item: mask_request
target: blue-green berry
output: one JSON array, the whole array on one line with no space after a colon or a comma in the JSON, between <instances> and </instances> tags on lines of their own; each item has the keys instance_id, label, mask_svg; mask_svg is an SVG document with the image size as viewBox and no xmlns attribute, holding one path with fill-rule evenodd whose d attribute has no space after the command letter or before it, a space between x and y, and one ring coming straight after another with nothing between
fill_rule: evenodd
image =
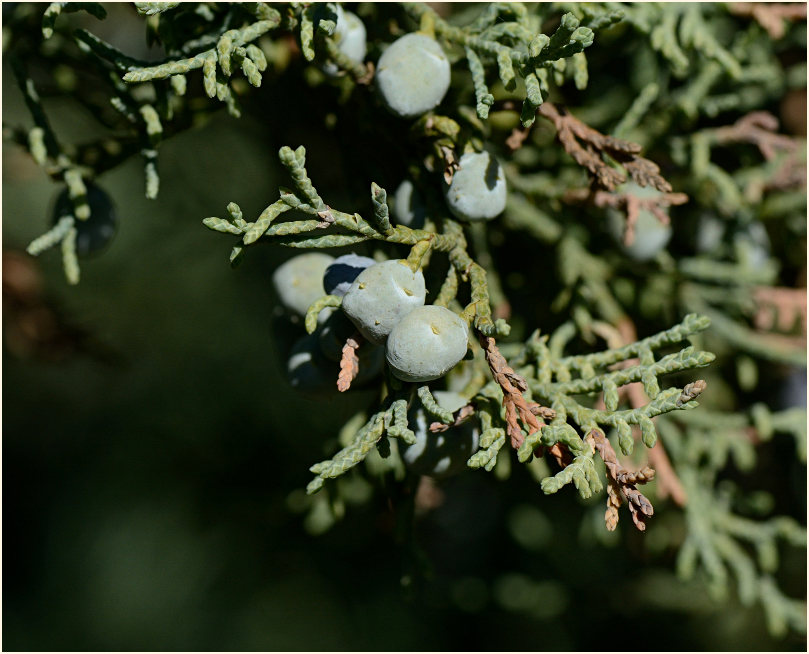
<instances>
[{"instance_id":1,"label":"blue-green berry","mask_svg":"<svg viewBox=\"0 0 809 654\"><path fill-rule=\"evenodd\" d=\"M699 217L695 237L695 244L697 252L702 253L711 253L719 249L723 241L726 230L726 225L724 221L710 214L704 214Z\"/></svg>"},{"instance_id":2,"label":"blue-green berry","mask_svg":"<svg viewBox=\"0 0 809 654\"><path fill-rule=\"evenodd\" d=\"M398 39L387 48L378 61L375 79L377 87L386 106L396 115L405 118L414 118L436 107L444 97L450 85L450 65L446 55L437 41L423 34L411 33Z\"/></svg>"},{"instance_id":3,"label":"blue-green berry","mask_svg":"<svg viewBox=\"0 0 809 654\"><path fill-rule=\"evenodd\" d=\"M414 444L401 447L401 457L410 471L435 478L444 478L461 472L467 468L467 460L479 447L479 432L475 424L471 420L456 427L452 427L443 432L434 433L429 431L429 425L434 420L419 403L416 408L408 412L409 427L417 436ZM457 411L468 402L458 393L447 391L435 391L433 395L440 407L451 412Z\"/></svg>"},{"instance_id":4,"label":"blue-green berry","mask_svg":"<svg viewBox=\"0 0 809 654\"><path fill-rule=\"evenodd\" d=\"M445 307L433 305L428 305L414 309L398 322L390 333L386 346L386 358L393 374L402 381L428 381L442 377L458 363L466 355L468 340L468 325L461 317Z\"/></svg>"},{"instance_id":5,"label":"blue-green berry","mask_svg":"<svg viewBox=\"0 0 809 654\"><path fill-rule=\"evenodd\" d=\"M273 275L274 287L283 306L292 313L300 317L304 317L309 306L316 300L325 294L323 286L323 277L327 267L335 260L332 256L317 252L312 252L295 256L277 268Z\"/></svg>"},{"instance_id":6,"label":"blue-green berry","mask_svg":"<svg viewBox=\"0 0 809 654\"><path fill-rule=\"evenodd\" d=\"M102 250L109 242L115 234L117 227L117 216L113 202L107 193L94 183L90 182L86 184L87 194L87 203L90 209L90 216L85 220L75 218L74 225L76 232L76 253L80 256L85 256ZM70 215L75 216L74 205L70 197L68 189L64 189L57 198L53 215L53 223L56 224L62 217Z\"/></svg>"},{"instance_id":7,"label":"blue-green berry","mask_svg":"<svg viewBox=\"0 0 809 654\"><path fill-rule=\"evenodd\" d=\"M291 386L297 390L312 393L321 393L336 388L336 381L339 370L334 364L326 359L321 351L317 336L313 334L302 337L294 344L287 360L287 378Z\"/></svg>"},{"instance_id":8,"label":"blue-green berry","mask_svg":"<svg viewBox=\"0 0 809 654\"><path fill-rule=\"evenodd\" d=\"M323 286L326 293L331 295L344 296L355 279L363 270L376 263L372 258L350 253L339 257L332 262L326 269L323 279Z\"/></svg>"},{"instance_id":9,"label":"blue-green berry","mask_svg":"<svg viewBox=\"0 0 809 654\"><path fill-rule=\"evenodd\" d=\"M740 227L733 236L734 254L736 259L741 260L746 259L748 264L753 267L761 267L770 259L770 240L766 229L762 223L757 221L754 221Z\"/></svg>"},{"instance_id":10,"label":"blue-green berry","mask_svg":"<svg viewBox=\"0 0 809 654\"><path fill-rule=\"evenodd\" d=\"M394 195L393 200L392 214L397 223L415 229L420 229L425 225L426 209L421 195L410 180L403 180L397 188Z\"/></svg>"},{"instance_id":11,"label":"blue-green berry","mask_svg":"<svg viewBox=\"0 0 809 654\"><path fill-rule=\"evenodd\" d=\"M355 14L337 5L338 20L333 37L339 50L350 59L357 63L362 63L366 55L367 47L366 29L360 18ZM339 69L333 62L326 62L322 68L328 75L336 75Z\"/></svg>"},{"instance_id":12,"label":"blue-green berry","mask_svg":"<svg viewBox=\"0 0 809 654\"><path fill-rule=\"evenodd\" d=\"M466 153L459 160L460 167L454 174L451 184L446 188L445 197L449 209L458 219L471 222L491 220L500 214L505 209L507 198L507 187L503 170L495 157L485 151L478 153Z\"/></svg>"},{"instance_id":13,"label":"blue-green berry","mask_svg":"<svg viewBox=\"0 0 809 654\"><path fill-rule=\"evenodd\" d=\"M388 260L368 267L359 274L343 297L342 309L366 339L375 344L384 343L394 326L415 308L423 305L426 297L425 281L421 271L413 272L406 263L400 260Z\"/></svg>"},{"instance_id":14,"label":"blue-green berry","mask_svg":"<svg viewBox=\"0 0 809 654\"><path fill-rule=\"evenodd\" d=\"M767 262L770 256L770 240L766 230L762 223L755 221L744 224L739 224L734 221L725 221L711 215L702 215L697 229L696 240L696 250L701 253L709 253L719 256L727 256L735 260L745 260L753 267L761 267Z\"/></svg>"},{"instance_id":15,"label":"blue-green berry","mask_svg":"<svg viewBox=\"0 0 809 654\"><path fill-rule=\"evenodd\" d=\"M626 227L626 213L610 208L607 213L607 225L611 236L625 254L632 259L638 261L647 261L652 259L665 248L672 236L672 229L670 224L663 224L651 211L644 209L640 211L634 227L634 239L630 245L624 244L624 235ZM621 193L626 193L642 199L651 198L661 195L661 192L649 186L642 187L633 182L629 182L618 189Z\"/></svg>"}]
</instances>

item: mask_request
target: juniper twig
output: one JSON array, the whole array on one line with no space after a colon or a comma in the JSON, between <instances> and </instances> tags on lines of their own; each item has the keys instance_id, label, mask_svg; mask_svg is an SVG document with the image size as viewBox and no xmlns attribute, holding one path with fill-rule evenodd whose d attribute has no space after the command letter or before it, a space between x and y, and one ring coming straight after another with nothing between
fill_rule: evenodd
<instances>
[{"instance_id":1,"label":"juniper twig","mask_svg":"<svg viewBox=\"0 0 809 654\"><path fill-rule=\"evenodd\" d=\"M571 115L564 109L545 101L538 109L539 114L554 124L559 142L577 163L588 170L594 177L595 182L603 189L612 190L626 181L626 176L610 165L603 157L607 155L622 165L633 181L642 186L650 186L664 193L672 192L672 186L661 176L659 167L653 162L640 156L641 146L631 142L602 134Z\"/></svg>"},{"instance_id":2,"label":"juniper twig","mask_svg":"<svg viewBox=\"0 0 809 654\"><path fill-rule=\"evenodd\" d=\"M603 432L597 429L592 429L587 438L592 439L593 445L605 464L608 477L608 491L607 510L605 514L605 521L608 530L612 531L616 528L618 521L618 509L622 503L621 494L625 497L635 525L640 531L644 531L646 527L645 520L653 515L654 511L652 504L644 495L637 490L636 485L650 482L654 477L655 471L648 466L633 472L625 468L618 462L616 454Z\"/></svg>"},{"instance_id":3,"label":"juniper twig","mask_svg":"<svg viewBox=\"0 0 809 654\"><path fill-rule=\"evenodd\" d=\"M507 432L511 440L511 445L515 450L520 448L525 439L520 426L521 420L529 435L539 431L544 423L540 423L532 411L522 394L527 388L526 381L511 368L498 349L494 338L479 333L479 341L485 353L486 359L495 381L503 391L503 405L505 409Z\"/></svg>"}]
</instances>

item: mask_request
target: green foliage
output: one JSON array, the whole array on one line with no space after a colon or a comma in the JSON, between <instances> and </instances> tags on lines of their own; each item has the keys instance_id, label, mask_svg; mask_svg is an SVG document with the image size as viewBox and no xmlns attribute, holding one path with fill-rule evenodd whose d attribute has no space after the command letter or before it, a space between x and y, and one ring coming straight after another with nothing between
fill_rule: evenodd
<instances>
[{"instance_id":1,"label":"green foliage","mask_svg":"<svg viewBox=\"0 0 809 654\"><path fill-rule=\"evenodd\" d=\"M164 141L199 124L222 105L232 117L255 112L261 100L289 112L289 125L274 125L278 159L292 186L265 192L266 207L254 217L234 202L202 224L231 238L229 260L235 266L263 244L310 250L348 248L399 261L427 277L427 301L458 314L470 326L469 354L446 377L424 385L401 382L387 371L375 382L377 401L351 418L310 469L315 476L295 503L311 533L323 533L345 515L347 505L366 506L381 495L392 501L411 549L417 481L402 463L396 442L415 443L407 412L418 402L432 420L430 437L469 420L480 429L479 446L466 465L518 483L522 462L545 495L564 494L571 483L583 504L607 496L606 528L616 530L619 506L625 501L638 530L653 515L652 504L636 487L657 477L648 492L662 513L681 517L681 530L661 530L660 540L677 551L677 572L684 580L699 579L718 600L733 587L743 606L762 605L771 633L805 632L805 605L778 589L779 547L806 547L805 529L793 517L750 509L758 495L735 477L753 474L779 435L788 435L797 461L806 463L806 411L768 406L761 380L778 378L783 366L805 366L805 305L793 291L805 284L805 137L786 135L773 114L786 93L805 85L805 33L783 19L780 38L732 5L687 3L493 3L443 11L424 4L361 5L355 9L369 31L367 62L352 61L337 46L337 4L197 3L134 3L148 42L163 47L162 60L143 62L77 25L77 11L103 21L107 11L97 3L54 3L37 10L36 41L12 20L4 46L33 127L4 126L4 135L28 152L44 173L67 186L73 210L28 245L31 256L60 245L66 280L78 284L77 225L91 216L86 185L135 155L143 161L145 197L159 198L158 154ZM415 31L435 39L453 67L451 89L436 109L410 120L388 115L374 91L374 64L390 42ZM508 190L505 211L486 225L454 221L443 196L467 156L485 151L501 162ZM75 97L108 131L91 142L71 145L56 135L38 90L42 83L50 94ZM641 211L672 227L673 241L646 262L630 261L604 228L609 212L618 212L628 246ZM346 131L346 158L331 162L353 183L340 191L311 157L323 128ZM391 222L390 189L408 178L425 201L426 223L418 229ZM35 57L70 70L88 70L95 87L43 83L26 69ZM340 310L342 298L325 294L307 310L303 327L312 335L323 309ZM453 414L437 404L434 391L458 391L470 403ZM237 162L226 162L216 182L245 172ZM622 185L626 181L655 190L654 202ZM338 373L342 381L356 364L345 349ZM720 236L703 232L713 219ZM291 114L305 106L303 125ZM703 368L707 382L692 375Z\"/></svg>"}]
</instances>

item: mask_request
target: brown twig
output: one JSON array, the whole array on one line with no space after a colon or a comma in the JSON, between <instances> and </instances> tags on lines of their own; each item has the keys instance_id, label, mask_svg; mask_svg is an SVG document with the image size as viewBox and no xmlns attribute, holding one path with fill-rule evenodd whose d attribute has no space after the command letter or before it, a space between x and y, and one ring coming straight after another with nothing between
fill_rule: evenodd
<instances>
[{"instance_id":1,"label":"brown twig","mask_svg":"<svg viewBox=\"0 0 809 654\"><path fill-rule=\"evenodd\" d=\"M624 245L629 246L634 240L634 228L641 211L646 210L651 212L662 224L667 225L670 221L667 211L668 207L682 205L688 201L688 196L683 193L667 192L651 198L641 198L631 193L625 192L620 193L610 192L600 189L587 188L589 189L573 189L566 191L562 200L570 204L579 203L587 203L600 208L610 207L618 209L624 212L627 218L624 236Z\"/></svg>"},{"instance_id":2,"label":"brown twig","mask_svg":"<svg viewBox=\"0 0 809 654\"><path fill-rule=\"evenodd\" d=\"M362 338L358 332L347 339L345 344L342 349L342 354L340 362L340 371L337 382L337 387L339 392L344 392L348 390L352 382L359 373L359 359L355 352L360 346Z\"/></svg>"},{"instance_id":3,"label":"brown twig","mask_svg":"<svg viewBox=\"0 0 809 654\"><path fill-rule=\"evenodd\" d=\"M318 223L318 227L323 229L327 228L335 223L335 216L331 213L331 209L327 204L326 209L317 212L318 217L322 220Z\"/></svg>"},{"instance_id":4,"label":"brown twig","mask_svg":"<svg viewBox=\"0 0 809 654\"><path fill-rule=\"evenodd\" d=\"M475 408L473 404L467 404L456 411L453 415L454 421L448 425L437 421L430 424L429 430L434 433L438 433L446 431L452 427L456 427L463 423L474 414Z\"/></svg>"},{"instance_id":5,"label":"brown twig","mask_svg":"<svg viewBox=\"0 0 809 654\"><path fill-rule=\"evenodd\" d=\"M440 145L441 158L443 159L444 163L443 177L447 185L451 184L455 173L460 169L460 163L454 150L450 147L445 145Z\"/></svg>"},{"instance_id":6,"label":"brown twig","mask_svg":"<svg viewBox=\"0 0 809 654\"><path fill-rule=\"evenodd\" d=\"M530 133L530 128L526 128L521 125L514 128L509 136L504 143L512 154L522 146Z\"/></svg>"},{"instance_id":7,"label":"brown twig","mask_svg":"<svg viewBox=\"0 0 809 654\"><path fill-rule=\"evenodd\" d=\"M708 384L703 380L697 380L686 385L683 389L681 394L676 401L676 405L679 407L695 399L704 391Z\"/></svg>"},{"instance_id":8,"label":"brown twig","mask_svg":"<svg viewBox=\"0 0 809 654\"><path fill-rule=\"evenodd\" d=\"M784 21L807 19L807 3L759 3L737 2L729 5L729 12L739 16L752 16L768 33L771 38L776 39L782 38L786 31Z\"/></svg>"},{"instance_id":9,"label":"brown twig","mask_svg":"<svg viewBox=\"0 0 809 654\"><path fill-rule=\"evenodd\" d=\"M801 334L805 339L807 331L807 298L806 289L799 289L784 287L771 287L761 286L753 289L753 298L757 309L753 319L756 328L763 331L770 331L777 330L783 332L788 332L794 329L796 324L800 325Z\"/></svg>"},{"instance_id":10,"label":"brown twig","mask_svg":"<svg viewBox=\"0 0 809 654\"><path fill-rule=\"evenodd\" d=\"M367 62L365 66L367 71L363 76L355 78L356 83L362 85L370 85L374 77L375 73L375 67L373 62Z\"/></svg>"},{"instance_id":11,"label":"brown twig","mask_svg":"<svg viewBox=\"0 0 809 654\"><path fill-rule=\"evenodd\" d=\"M658 472L658 493L662 499L670 496L677 505L682 507L687 504L688 498L684 488L672 465L661 440L658 439L654 446L646 451L650 464ZM631 406L637 408L646 405L647 399L641 383L633 383L622 388L626 393ZM637 341L637 332L632 321L627 317L618 323L617 328L622 340L622 345ZM637 360L625 362L625 366L637 364ZM635 436L639 430L635 428Z\"/></svg>"},{"instance_id":12,"label":"brown twig","mask_svg":"<svg viewBox=\"0 0 809 654\"><path fill-rule=\"evenodd\" d=\"M797 150L799 145L797 140L789 136L776 133L779 123L775 116L765 111L753 111L737 120L733 125L717 128L714 132L717 144L723 144L739 142L751 143L757 146L765 160L770 161L775 158L779 150L793 152Z\"/></svg>"},{"instance_id":13,"label":"brown twig","mask_svg":"<svg viewBox=\"0 0 809 654\"><path fill-rule=\"evenodd\" d=\"M534 414L522 394L527 388L526 381L512 369L498 349L494 338L479 334L479 341L485 353L486 359L494 379L502 389L507 427L507 432L511 440L511 446L518 450L524 441L520 420L525 426L529 435L539 431L543 425Z\"/></svg>"},{"instance_id":14,"label":"brown twig","mask_svg":"<svg viewBox=\"0 0 809 654\"><path fill-rule=\"evenodd\" d=\"M560 468L565 468L573 462L573 457L568 448L560 443L556 443L551 446L540 446L534 449L534 455L538 458L543 456L546 452L552 455Z\"/></svg>"},{"instance_id":15,"label":"brown twig","mask_svg":"<svg viewBox=\"0 0 809 654\"><path fill-rule=\"evenodd\" d=\"M798 157L802 146L798 139L776 132L779 126L777 118L766 111L754 111L744 116L729 126L718 128L714 131L714 137L717 144L723 145L731 143L750 143L757 147L766 161L773 161L780 151L786 153L782 163L768 179L760 181L756 190L759 194L766 190L782 190L806 185L806 166Z\"/></svg>"},{"instance_id":16,"label":"brown twig","mask_svg":"<svg viewBox=\"0 0 809 654\"><path fill-rule=\"evenodd\" d=\"M553 123L557 131L557 138L565 150L580 165L589 171L600 188L612 190L626 181L626 177L606 162L604 155L608 156L622 165L633 181L642 186L650 186L664 193L672 192L672 186L661 176L659 167L653 162L640 156L641 146L631 142L602 134L571 115L565 109L545 101L538 109L539 114Z\"/></svg>"},{"instance_id":17,"label":"brown twig","mask_svg":"<svg viewBox=\"0 0 809 654\"><path fill-rule=\"evenodd\" d=\"M539 416L543 418L543 420L553 420L557 415L555 410L551 408L543 406L537 403L533 402L528 404L529 409L534 415Z\"/></svg>"},{"instance_id":18,"label":"brown twig","mask_svg":"<svg viewBox=\"0 0 809 654\"><path fill-rule=\"evenodd\" d=\"M648 466L633 472L623 467L618 461L614 450L604 434L599 430L593 429L588 436L604 462L608 474L607 503L607 509L605 513L605 522L608 530L613 531L616 527L619 519L618 510L622 503L621 494L625 498L636 528L643 532L646 528L646 520L654 514L652 503L638 490L635 485L650 482L654 477L655 471Z\"/></svg>"}]
</instances>

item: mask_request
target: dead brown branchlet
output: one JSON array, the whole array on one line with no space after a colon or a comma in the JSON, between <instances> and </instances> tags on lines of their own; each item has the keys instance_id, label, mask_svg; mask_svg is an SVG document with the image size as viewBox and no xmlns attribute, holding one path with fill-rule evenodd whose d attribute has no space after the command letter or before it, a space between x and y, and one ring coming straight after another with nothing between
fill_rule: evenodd
<instances>
[{"instance_id":1,"label":"dead brown branchlet","mask_svg":"<svg viewBox=\"0 0 809 654\"><path fill-rule=\"evenodd\" d=\"M335 223L335 216L331 213L331 209L327 204L326 209L317 212L318 217L322 219L318 224L318 228L324 229L329 227Z\"/></svg>"},{"instance_id":2,"label":"dead brown branchlet","mask_svg":"<svg viewBox=\"0 0 809 654\"><path fill-rule=\"evenodd\" d=\"M616 527L619 519L618 510L625 498L636 528L643 532L646 528L646 520L654 514L652 503L638 490L635 485L650 482L654 477L655 471L648 466L636 471L631 471L623 467L618 461L614 450L604 434L599 430L593 429L588 436L588 440L592 441L594 447L604 461L608 476L607 499L607 509L605 513L605 522L608 530L613 531Z\"/></svg>"},{"instance_id":3,"label":"dead brown branchlet","mask_svg":"<svg viewBox=\"0 0 809 654\"><path fill-rule=\"evenodd\" d=\"M768 33L771 38L776 39L782 38L786 31L785 21L801 20L807 18L807 5L803 3L775 3L763 2L759 3L737 2L729 5L730 13L740 16L752 16Z\"/></svg>"},{"instance_id":4,"label":"dead brown branchlet","mask_svg":"<svg viewBox=\"0 0 809 654\"><path fill-rule=\"evenodd\" d=\"M738 119L733 125L718 128L714 131L717 144L739 143L740 142L753 144L757 146L765 160L770 161L775 158L779 150L792 152L798 149L799 145L797 140L789 136L775 132L779 126L778 119L767 111L753 111Z\"/></svg>"},{"instance_id":5,"label":"dead brown branchlet","mask_svg":"<svg viewBox=\"0 0 809 654\"><path fill-rule=\"evenodd\" d=\"M544 420L553 420L557 415L555 410L551 408L543 406L537 403L533 402L528 404L530 410L534 415L539 416Z\"/></svg>"},{"instance_id":6,"label":"dead brown branchlet","mask_svg":"<svg viewBox=\"0 0 809 654\"><path fill-rule=\"evenodd\" d=\"M541 458L546 452L552 456L553 456L558 466L562 469L573 463L573 457L569 450L566 446L556 442L553 446L547 446L541 445L534 449L534 457Z\"/></svg>"},{"instance_id":7,"label":"dead brown branchlet","mask_svg":"<svg viewBox=\"0 0 809 654\"><path fill-rule=\"evenodd\" d=\"M506 139L505 144L512 154L522 146L530 133L530 128L519 126L514 128L508 138Z\"/></svg>"},{"instance_id":8,"label":"dead brown branchlet","mask_svg":"<svg viewBox=\"0 0 809 654\"><path fill-rule=\"evenodd\" d=\"M360 347L362 337L357 333L347 339L345 344L342 349L342 354L340 362L340 371L337 382L337 387L339 392L343 392L347 391L359 372L359 359L355 351Z\"/></svg>"},{"instance_id":9,"label":"dead brown branchlet","mask_svg":"<svg viewBox=\"0 0 809 654\"><path fill-rule=\"evenodd\" d=\"M446 431L452 427L457 427L474 414L475 408L473 404L467 404L456 411L453 415L454 421L448 425L437 421L430 424L429 430L434 433L440 433Z\"/></svg>"},{"instance_id":10,"label":"dead brown branchlet","mask_svg":"<svg viewBox=\"0 0 809 654\"><path fill-rule=\"evenodd\" d=\"M773 174L761 182L760 192L767 190L783 190L806 185L806 165L799 155L804 146L800 140L776 131L779 127L778 119L767 111L753 111L737 120L733 125L717 128L714 132L714 137L717 144L724 145L735 143L748 143L756 146L766 161L773 161L781 153L785 153L782 163Z\"/></svg>"},{"instance_id":11,"label":"dead brown branchlet","mask_svg":"<svg viewBox=\"0 0 809 654\"><path fill-rule=\"evenodd\" d=\"M445 145L440 146L441 158L444 163L443 176L444 180L447 185L451 184L455 174L460 168L460 164L454 149Z\"/></svg>"},{"instance_id":12,"label":"dead brown branchlet","mask_svg":"<svg viewBox=\"0 0 809 654\"><path fill-rule=\"evenodd\" d=\"M683 405L696 398L704 391L708 384L703 380L697 380L686 385L683 389L681 394L676 401L678 407Z\"/></svg>"},{"instance_id":13,"label":"dead brown branchlet","mask_svg":"<svg viewBox=\"0 0 809 654\"><path fill-rule=\"evenodd\" d=\"M365 85L370 85L373 80L375 73L375 67L373 62L368 62L366 65L366 73L360 77L358 77L354 80L358 83L356 84Z\"/></svg>"},{"instance_id":14,"label":"dead brown branchlet","mask_svg":"<svg viewBox=\"0 0 809 654\"><path fill-rule=\"evenodd\" d=\"M784 287L771 287L761 286L753 289L753 297L756 307L756 312L753 319L755 327L762 331L777 331L787 333L799 327L801 335L805 338L807 331L807 296L805 288L799 289Z\"/></svg>"},{"instance_id":15,"label":"dead brown branchlet","mask_svg":"<svg viewBox=\"0 0 809 654\"><path fill-rule=\"evenodd\" d=\"M537 109L540 115L553 123L557 131L557 138L567 153L581 166L587 169L593 176L599 188L613 190L626 181L626 177L603 158L607 156L622 166L634 182L641 186L650 186L664 193L671 193L672 186L663 178L657 164L641 156L641 146L631 142L602 134L571 115L563 108L545 102Z\"/></svg>"},{"instance_id":16,"label":"dead brown branchlet","mask_svg":"<svg viewBox=\"0 0 809 654\"><path fill-rule=\"evenodd\" d=\"M527 388L526 381L512 369L498 349L494 338L479 334L479 341L485 353L486 359L494 379L502 389L507 427L507 433L510 438L512 447L518 450L524 441L524 437L520 422L526 427L529 435L539 431L543 425L534 414L522 394Z\"/></svg>"}]
</instances>

